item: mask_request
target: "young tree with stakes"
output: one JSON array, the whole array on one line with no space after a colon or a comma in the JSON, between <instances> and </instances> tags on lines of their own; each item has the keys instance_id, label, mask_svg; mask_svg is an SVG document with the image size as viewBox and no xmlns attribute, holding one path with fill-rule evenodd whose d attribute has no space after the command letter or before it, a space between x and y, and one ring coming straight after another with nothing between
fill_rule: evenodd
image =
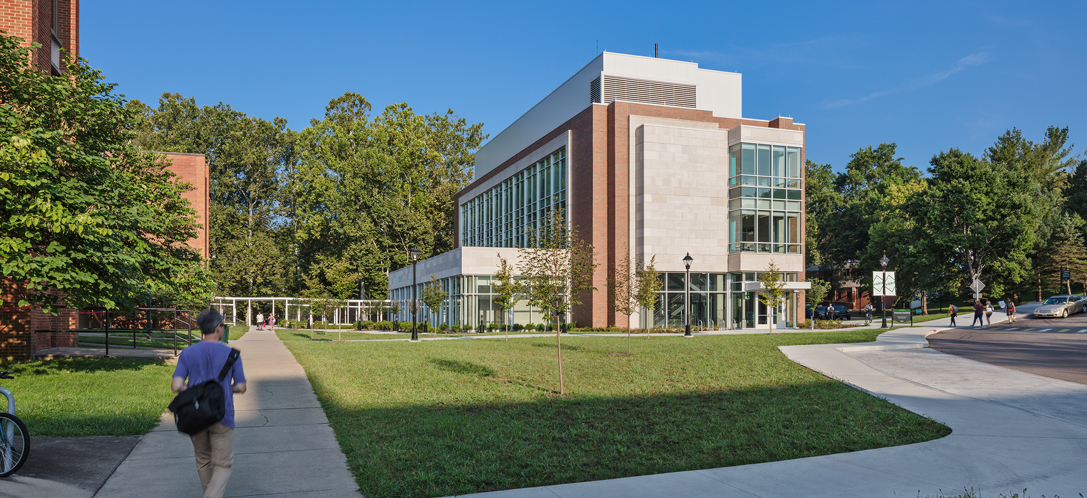
<instances>
[{"instance_id":1,"label":"young tree with stakes","mask_svg":"<svg viewBox=\"0 0 1087 498\"><path fill-rule=\"evenodd\" d=\"M764 288L764 292L758 294L759 301L776 314L776 310L785 302L786 296L782 275L775 263L771 260L766 271L759 275L758 280Z\"/></svg>"},{"instance_id":2,"label":"young tree with stakes","mask_svg":"<svg viewBox=\"0 0 1087 498\"><path fill-rule=\"evenodd\" d=\"M658 292L661 290L662 282L661 274L655 269L655 256L652 256L648 263L641 264L637 272L634 295L639 307L647 313L652 313L656 306L659 296ZM649 331L651 327L649 326L650 320L647 316L647 340L650 338Z\"/></svg>"},{"instance_id":3,"label":"young tree with stakes","mask_svg":"<svg viewBox=\"0 0 1087 498\"><path fill-rule=\"evenodd\" d=\"M578 237L574 228L567 226L562 209L552 211L545 224L539 231L534 231L530 239L530 247L523 249L520 270L530 304L541 309L555 320L560 395L565 395L562 365L560 317L567 313L580 304L579 293L597 289L591 283L596 264L593 246Z\"/></svg>"},{"instance_id":4,"label":"young tree with stakes","mask_svg":"<svg viewBox=\"0 0 1087 498\"><path fill-rule=\"evenodd\" d=\"M640 294L648 289L652 296L653 301L648 308L652 309L655 304L658 282L645 272L645 266L643 262L634 260L628 255L617 263L615 273L609 277L609 283L611 303L616 312L627 317L628 349L627 354L631 354L631 333L630 318L642 305L639 298L647 298L650 294ZM651 259L650 268L655 264L655 256ZM646 286L643 282L648 279L651 285Z\"/></svg>"},{"instance_id":5,"label":"young tree with stakes","mask_svg":"<svg viewBox=\"0 0 1087 498\"><path fill-rule=\"evenodd\" d=\"M514 269L505 258L504 259L499 252L499 270L494 276L496 283L493 284L494 294L494 304L500 309L504 317L514 304L522 298L522 286L520 281L514 274ZM506 321L506 340L508 343L509 321L507 316Z\"/></svg>"}]
</instances>

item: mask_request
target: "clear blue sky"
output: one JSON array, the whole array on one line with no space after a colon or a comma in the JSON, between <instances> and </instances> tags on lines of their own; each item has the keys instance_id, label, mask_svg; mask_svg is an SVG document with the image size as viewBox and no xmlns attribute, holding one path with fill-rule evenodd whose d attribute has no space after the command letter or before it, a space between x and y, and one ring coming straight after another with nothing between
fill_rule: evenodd
<instances>
[{"instance_id":1,"label":"clear blue sky","mask_svg":"<svg viewBox=\"0 0 1087 498\"><path fill-rule=\"evenodd\" d=\"M841 170L858 148L894 141L905 162L925 169L934 153L954 147L979 154L1008 128L1019 127L1029 139L1040 140L1047 125L1069 126L1076 155L1087 151L1087 2L938 1L934 2L590 2L582 1L518 2L191 1L102 0L81 2L81 53L128 97L155 105L163 91L195 97L200 105L223 102L250 115L268 119L283 117L298 131L323 114L327 102L347 91L359 92L379 110L388 104L406 102L420 113L452 111L472 122L484 122L487 134L496 135L594 57L600 50L652 56L654 43L660 43L662 57L696 62L704 68L743 73L744 117L769 119L783 114L807 125L807 158Z\"/></svg>"}]
</instances>

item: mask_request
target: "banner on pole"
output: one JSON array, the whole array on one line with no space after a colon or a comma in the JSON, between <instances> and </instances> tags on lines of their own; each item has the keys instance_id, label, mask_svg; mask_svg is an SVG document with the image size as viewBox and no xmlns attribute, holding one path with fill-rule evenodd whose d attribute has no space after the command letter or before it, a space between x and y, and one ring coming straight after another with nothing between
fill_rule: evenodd
<instances>
[{"instance_id":1,"label":"banner on pole","mask_svg":"<svg viewBox=\"0 0 1087 498\"><path fill-rule=\"evenodd\" d=\"M872 296L880 297L881 296L896 296L895 276L895 272L873 271L873 285Z\"/></svg>"}]
</instances>

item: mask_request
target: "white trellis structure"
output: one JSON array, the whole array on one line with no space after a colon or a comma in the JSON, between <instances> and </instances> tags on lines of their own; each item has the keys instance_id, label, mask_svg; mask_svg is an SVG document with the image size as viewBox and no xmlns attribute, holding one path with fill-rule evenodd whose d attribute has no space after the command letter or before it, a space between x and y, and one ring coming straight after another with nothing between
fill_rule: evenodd
<instances>
[{"instance_id":1,"label":"white trellis structure","mask_svg":"<svg viewBox=\"0 0 1087 498\"><path fill-rule=\"evenodd\" d=\"M389 309L394 301L388 300L343 300L344 306L335 308L331 316L327 317L315 315L304 298L286 297L233 297L222 296L213 298L210 306L221 312L229 325L236 325L240 318L248 325L255 325L256 315L253 310L253 304L270 304L278 322L285 320L305 321L312 324L315 316L331 324L349 324L358 321L380 321L393 319Z\"/></svg>"}]
</instances>

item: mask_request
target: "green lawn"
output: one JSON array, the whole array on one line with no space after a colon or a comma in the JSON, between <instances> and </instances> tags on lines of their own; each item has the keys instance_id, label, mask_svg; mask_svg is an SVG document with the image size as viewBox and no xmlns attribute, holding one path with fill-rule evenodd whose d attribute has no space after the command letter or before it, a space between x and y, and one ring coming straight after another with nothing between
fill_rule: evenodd
<instances>
[{"instance_id":1,"label":"green lawn","mask_svg":"<svg viewBox=\"0 0 1087 498\"><path fill-rule=\"evenodd\" d=\"M381 333L350 331L295 329L282 329L277 328L276 333L284 340L327 341L386 340L384 341L410 339L410 332L390 333ZM423 333L419 332L418 336L425 339L436 338L477 337L496 337L501 338L505 337L506 332L473 333L469 332L445 333ZM511 331L508 336L512 337L531 335L554 335L554 331L521 331L515 332ZM626 335L626 332L606 331L598 332L571 332L568 334ZM638 337L638 333L632 333L632 337ZM644 337L644 330L641 335Z\"/></svg>"},{"instance_id":2,"label":"green lawn","mask_svg":"<svg viewBox=\"0 0 1087 498\"><path fill-rule=\"evenodd\" d=\"M562 338L567 396L558 396L554 338L520 338L509 341L459 341L331 343L305 340L292 331L280 330L279 335L306 370L364 496L439 496L764 462L920 442L948 435L950 429L794 364L776 349L778 345L873 341L877 330L769 335L707 336L691 339L660 337L635 339L633 356L610 356L627 351L625 341L571 337Z\"/></svg>"},{"instance_id":3,"label":"green lawn","mask_svg":"<svg viewBox=\"0 0 1087 498\"><path fill-rule=\"evenodd\" d=\"M158 424L160 417L174 396L170 389L171 375L175 367L160 362L127 358L73 358L19 363L6 363L0 366L0 370L11 371L16 379L0 381L0 385L12 391L16 398L16 413L27 425L33 436L112 436L144 434Z\"/></svg>"}]
</instances>

